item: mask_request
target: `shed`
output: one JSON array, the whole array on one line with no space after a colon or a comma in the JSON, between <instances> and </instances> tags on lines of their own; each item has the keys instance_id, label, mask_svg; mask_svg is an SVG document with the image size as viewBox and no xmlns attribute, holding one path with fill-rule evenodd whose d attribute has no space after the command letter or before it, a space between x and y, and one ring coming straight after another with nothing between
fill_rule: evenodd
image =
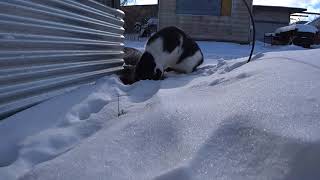
<instances>
[{"instance_id":1,"label":"shed","mask_svg":"<svg viewBox=\"0 0 320 180\"><path fill-rule=\"evenodd\" d=\"M169 26L176 26L182 29L193 38L197 40L209 40L228 41L244 43L248 43L250 39L250 19L245 5L242 0L196 0L198 1L190 0L159 0L159 27L162 28ZM252 0L247 0L248 4L252 6Z\"/></svg>"},{"instance_id":2,"label":"shed","mask_svg":"<svg viewBox=\"0 0 320 180\"><path fill-rule=\"evenodd\" d=\"M253 8L253 13L255 21L256 27L256 36L257 40L263 40L264 38L265 33L271 33L275 31L276 29L284 26L288 26L290 22L290 16L295 13L300 13L305 11L308 9L300 8L287 7L277 6L270 6L254 5Z\"/></svg>"}]
</instances>

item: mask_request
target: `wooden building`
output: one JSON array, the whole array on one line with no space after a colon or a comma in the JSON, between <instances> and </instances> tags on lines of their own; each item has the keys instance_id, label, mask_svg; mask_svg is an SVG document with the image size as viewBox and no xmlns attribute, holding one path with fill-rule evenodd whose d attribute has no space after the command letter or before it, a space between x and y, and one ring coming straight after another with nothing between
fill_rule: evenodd
<instances>
[{"instance_id":1,"label":"wooden building","mask_svg":"<svg viewBox=\"0 0 320 180\"><path fill-rule=\"evenodd\" d=\"M169 26L176 26L182 29L193 38L199 40L207 40L228 41L244 43L248 43L250 39L250 18L246 7L242 0L167 0L159 0L159 27L161 28ZM252 7L252 0L247 0L248 4Z\"/></svg>"}]
</instances>

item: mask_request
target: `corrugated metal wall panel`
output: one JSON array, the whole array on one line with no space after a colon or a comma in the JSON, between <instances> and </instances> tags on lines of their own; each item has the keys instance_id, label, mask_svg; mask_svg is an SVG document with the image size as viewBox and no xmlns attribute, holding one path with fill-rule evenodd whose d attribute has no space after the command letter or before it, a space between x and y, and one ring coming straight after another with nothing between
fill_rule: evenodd
<instances>
[{"instance_id":1,"label":"corrugated metal wall panel","mask_svg":"<svg viewBox=\"0 0 320 180\"><path fill-rule=\"evenodd\" d=\"M93 81L100 77L114 73L121 70L123 62L123 46L124 36L123 19L124 15L121 11L107 7L92 0L0 0L0 119L6 117L26 108L71 89L75 88L81 84L88 83Z\"/></svg>"}]
</instances>

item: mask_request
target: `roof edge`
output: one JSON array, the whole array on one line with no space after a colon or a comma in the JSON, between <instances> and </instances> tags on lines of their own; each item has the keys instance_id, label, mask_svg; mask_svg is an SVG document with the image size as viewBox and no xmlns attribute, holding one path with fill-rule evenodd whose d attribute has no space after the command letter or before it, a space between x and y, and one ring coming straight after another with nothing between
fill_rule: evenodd
<instances>
[{"instance_id":1,"label":"roof edge","mask_svg":"<svg viewBox=\"0 0 320 180\"><path fill-rule=\"evenodd\" d=\"M259 8L270 9L277 9L288 10L288 12L292 14L293 13L300 13L308 10L306 8L292 7L280 6L276 6L260 5L253 5L254 10L255 9Z\"/></svg>"}]
</instances>

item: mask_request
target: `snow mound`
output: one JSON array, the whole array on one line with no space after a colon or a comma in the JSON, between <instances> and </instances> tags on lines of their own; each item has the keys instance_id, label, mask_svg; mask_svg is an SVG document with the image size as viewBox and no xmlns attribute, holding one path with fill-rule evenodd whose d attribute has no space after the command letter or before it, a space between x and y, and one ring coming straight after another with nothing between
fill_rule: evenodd
<instances>
[{"instance_id":1,"label":"snow mound","mask_svg":"<svg viewBox=\"0 0 320 180\"><path fill-rule=\"evenodd\" d=\"M266 179L318 179L319 175L320 157L318 153L320 149L320 110L320 64L319 60L320 49L292 51L277 48L282 52L256 53L252 63L246 64L247 57L230 60L206 58L207 62L194 73L187 75L169 73L164 81L141 81L129 86L122 85L117 77L113 76L103 78L93 85L86 86L65 95L58 97L20 113L0 123L0 167L0 180L63 180L76 179L80 180L95 179L125 180L130 179L178 180L235 179L243 180ZM208 44L202 44L207 55L218 51ZM122 115L118 118L118 107ZM240 51L237 56L243 57ZM291 46L286 48L297 48Z\"/></svg>"},{"instance_id":2,"label":"snow mound","mask_svg":"<svg viewBox=\"0 0 320 180\"><path fill-rule=\"evenodd\" d=\"M165 81L159 82L144 81L127 89L128 101L134 97L142 101L136 101L128 108L129 112L115 121L111 126L106 126L83 142L77 147L50 161L41 164L21 178L22 180L41 179L51 180L62 179L102 179L106 177L110 179L149 179L162 180L175 179L180 180L229 179L316 179L320 175L318 170L320 157L317 153L320 149L319 117L320 93L320 71L318 58L319 50L273 53L265 53L250 64L245 64L245 59L230 61L221 61L215 65L208 65L189 76L172 74ZM146 99L139 99L140 95L148 92L153 95Z\"/></svg>"},{"instance_id":3,"label":"snow mound","mask_svg":"<svg viewBox=\"0 0 320 180\"><path fill-rule=\"evenodd\" d=\"M319 30L315 27L311 25L303 24L295 24L293 25L287 26L279 28L274 32L277 34L279 34L285 32L296 30L299 32L303 32L312 33L316 34L318 31Z\"/></svg>"},{"instance_id":4,"label":"snow mound","mask_svg":"<svg viewBox=\"0 0 320 180\"><path fill-rule=\"evenodd\" d=\"M29 109L20 114L11 117L0 123L0 141L4 143L0 145L0 171L1 177L5 177L5 180L14 179L35 165L54 158L57 156L70 150L83 139L88 137L94 133L102 127L106 120L116 117L116 110L114 109L103 119L98 117L98 113L110 103L113 107L122 86L117 77L113 76L105 79L101 79L95 86L87 86L42 104Z\"/></svg>"},{"instance_id":5,"label":"snow mound","mask_svg":"<svg viewBox=\"0 0 320 180\"><path fill-rule=\"evenodd\" d=\"M319 17L315 19L314 20L307 23L309 25L311 25L317 27L319 30L320 26L320 17Z\"/></svg>"}]
</instances>

